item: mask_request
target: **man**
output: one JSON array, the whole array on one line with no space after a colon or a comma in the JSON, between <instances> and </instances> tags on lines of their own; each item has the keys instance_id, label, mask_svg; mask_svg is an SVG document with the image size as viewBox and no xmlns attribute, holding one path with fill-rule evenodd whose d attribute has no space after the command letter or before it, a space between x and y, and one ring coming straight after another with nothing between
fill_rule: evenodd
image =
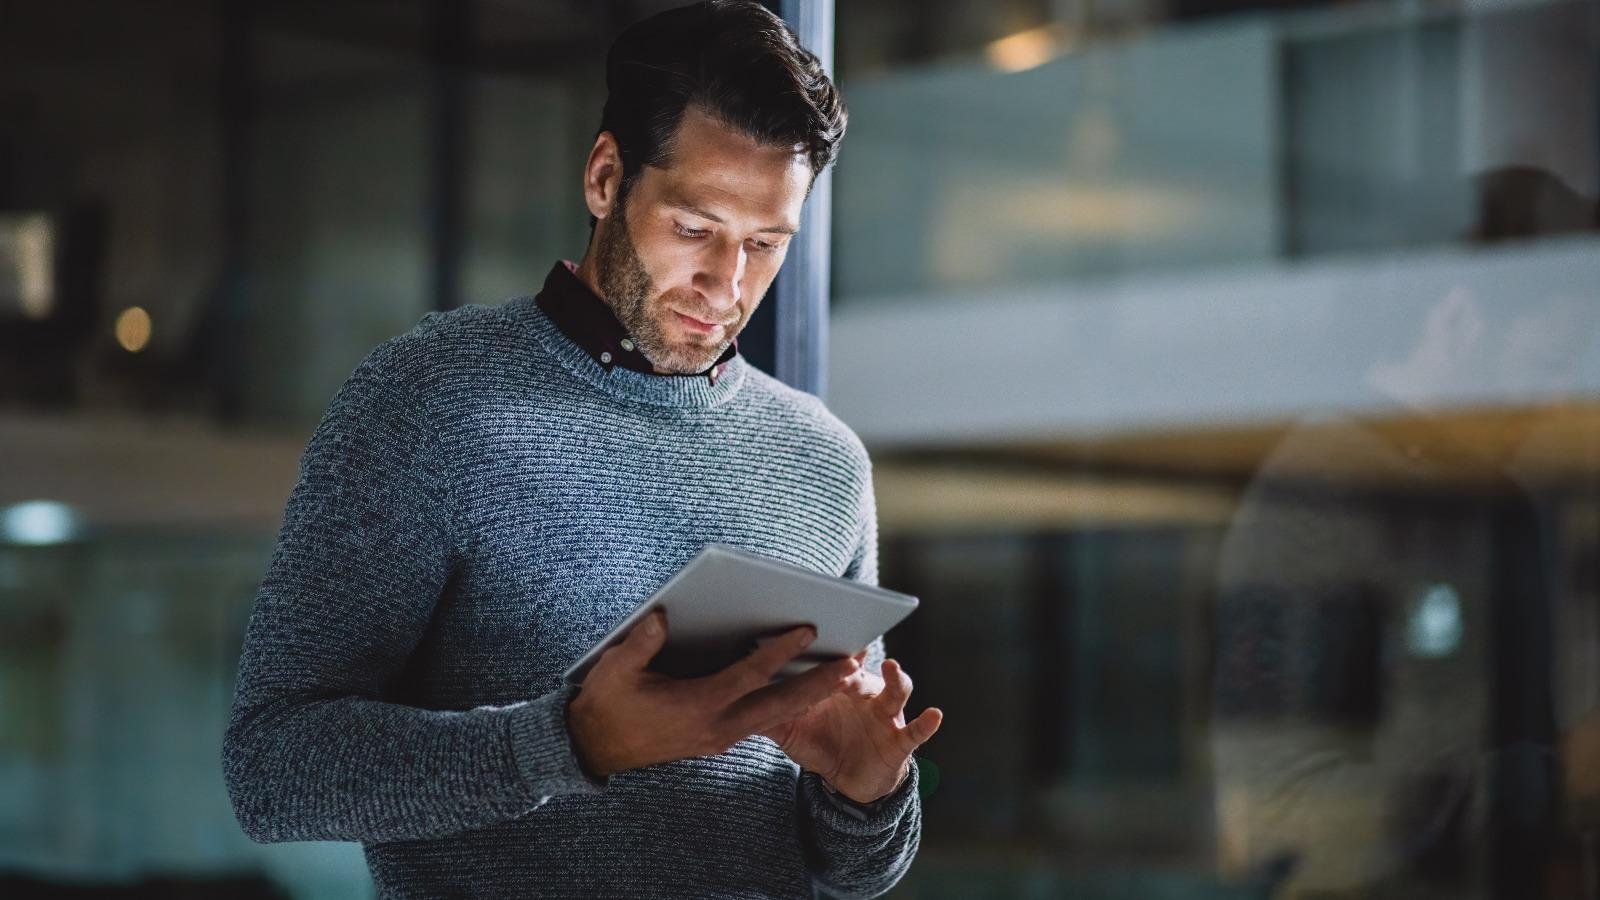
<instances>
[{"instance_id":1,"label":"man","mask_svg":"<svg viewBox=\"0 0 1600 900\"><path fill-rule=\"evenodd\" d=\"M833 158L845 124L844 106L818 64L781 21L754 2L710 2L666 13L628 29L607 55L608 101L582 180L595 231L581 264L557 263L538 297L432 315L371 353L339 391L310 442L248 630L223 758L229 791L243 828L255 841L360 840L382 897L643 896L744 897L878 896L907 871L921 836L914 750L939 727L939 710L904 721L911 680L883 651L881 636L859 654L770 685L771 676L806 645L812 631L798 627L716 676L677 681L646 670L671 622L647 619L599 661L580 690L561 685L562 670L708 542L728 543L830 574L876 581L876 527L869 461L858 439L817 401L749 367L733 343L778 271L813 179Z\"/></svg>"}]
</instances>

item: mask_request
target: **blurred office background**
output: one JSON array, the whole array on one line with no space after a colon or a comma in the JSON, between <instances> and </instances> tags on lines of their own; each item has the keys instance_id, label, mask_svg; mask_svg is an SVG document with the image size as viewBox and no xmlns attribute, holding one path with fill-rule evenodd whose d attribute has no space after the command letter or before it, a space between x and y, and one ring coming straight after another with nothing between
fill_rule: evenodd
<instances>
[{"instance_id":1,"label":"blurred office background","mask_svg":"<svg viewBox=\"0 0 1600 900\"><path fill-rule=\"evenodd\" d=\"M1338 2L1307 0L846 0L833 9L836 74L852 116L834 178L827 400L875 456L884 584L921 595L923 608L887 640L948 723L923 754L936 776L917 865L891 896L914 898L1600 897L1600 184L1600 6L1581 0ZM358 845L251 843L233 821L218 757L243 630L311 427L358 359L429 311L535 291L555 257L578 258L588 232L577 179L603 100L600 59L617 29L672 2L544 0L172 0L160 3L0 0L0 894L345 898L372 894Z\"/></svg>"}]
</instances>

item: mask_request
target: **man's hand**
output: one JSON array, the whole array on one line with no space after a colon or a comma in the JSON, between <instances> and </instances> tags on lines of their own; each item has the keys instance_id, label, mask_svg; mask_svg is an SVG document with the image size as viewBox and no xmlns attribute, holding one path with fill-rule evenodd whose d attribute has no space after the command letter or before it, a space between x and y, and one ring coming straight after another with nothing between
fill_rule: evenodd
<instances>
[{"instance_id":1,"label":"man's hand","mask_svg":"<svg viewBox=\"0 0 1600 900\"><path fill-rule=\"evenodd\" d=\"M793 719L848 685L860 665L855 658L838 659L772 685L772 677L816 638L810 626L797 627L760 646L751 655L713 675L683 680L648 671L647 666L666 641L666 615L658 609L633 627L622 642L604 651L568 707L568 727L579 761L590 774L600 779L621 771L684 758L720 754L739 741Z\"/></svg>"},{"instance_id":2,"label":"man's hand","mask_svg":"<svg viewBox=\"0 0 1600 900\"><path fill-rule=\"evenodd\" d=\"M870 803L892 792L908 773L913 751L933 736L942 723L943 712L930 707L909 724L904 721L904 708L912 689L912 679L891 658L883 662L881 677L863 669L848 680L850 689L833 694L801 716L762 733L776 742L801 768L817 772L835 791L858 803ZM864 663L865 650L851 659Z\"/></svg>"}]
</instances>

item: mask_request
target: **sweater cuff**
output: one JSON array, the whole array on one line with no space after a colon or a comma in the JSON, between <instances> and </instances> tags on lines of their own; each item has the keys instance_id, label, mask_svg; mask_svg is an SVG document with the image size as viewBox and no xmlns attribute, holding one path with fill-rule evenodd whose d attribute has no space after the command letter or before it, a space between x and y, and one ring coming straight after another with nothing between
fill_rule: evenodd
<instances>
[{"instance_id":1,"label":"sweater cuff","mask_svg":"<svg viewBox=\"0 0 1600 900\"><path fill-rule=\"evenodd\" d=\"M540 805L554 796L568 794L600 793L606 784L593 778L582 767L572 743L566 717L568 705L580 686L564 683L559 689L523 704L511 721L512 748L521 777Z\"/></svg>"},{"instance_id":2,"label":"sweater cuff","mask_svg":"<svg viewBox=\"0 0 1600 900\"><path fill-rule=\"evenodd\" d=\"M829 790L821 776L812 771L801 771L802 788L807 794L813 818L833 831L849 834L864 835L878 834L891 829L899 823L918 796L917 788L919 776L918 766L913 760L903 781L889 794L869 804L859 804Z\"/></svg>"}]
</instances>

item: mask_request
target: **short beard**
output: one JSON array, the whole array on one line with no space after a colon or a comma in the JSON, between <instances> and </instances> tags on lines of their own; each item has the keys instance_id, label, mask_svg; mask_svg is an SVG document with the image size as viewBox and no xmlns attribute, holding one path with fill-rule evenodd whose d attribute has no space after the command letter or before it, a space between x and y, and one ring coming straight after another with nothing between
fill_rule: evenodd
<instances>
[{"instance_id":1,"label":"short beard","mask_svg":"<svg viewBox=\"0 0 1600 900\"><path fill-rule=\"evenodd\" d=\"M651 300L657 296L653 283L637 253L626 223L626 189L618 198L616 215L612 216L597 238L596 253L596 276L605 300L630 336L639 352L660 372L675 374L697 374L710 368L731 344L734 334L732 329L724 329L724 339L712 346L675 346L670 343L658 319L652 313Z\"/></svg>"}]
</instances>

